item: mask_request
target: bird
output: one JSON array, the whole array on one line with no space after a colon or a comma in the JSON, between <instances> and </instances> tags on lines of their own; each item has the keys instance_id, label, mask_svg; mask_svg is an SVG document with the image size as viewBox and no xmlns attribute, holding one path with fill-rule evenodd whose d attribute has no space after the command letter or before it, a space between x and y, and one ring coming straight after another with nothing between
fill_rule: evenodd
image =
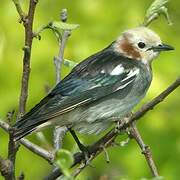
<instances>
[{"instance_id":1,"label":"bird","mask_svg":"<svg viewBox=\"0 0 180 180\"><path fill-rule=\"evenodd\" d=\"M71 72L54 87L49 94L45 97L19 120L13 126L15 130L14 137L15 141L17 141L25 136L46 126L65 126L71 130L84 134L99 134L132 111L135 106L144 98L150 86L152 79L152 61L163 51L175 50L172 46L162 43L159 35L147 27L139 26L122 32L118 38L105 48L87 58L74 67Z\"/></svg>"}]
</instances>

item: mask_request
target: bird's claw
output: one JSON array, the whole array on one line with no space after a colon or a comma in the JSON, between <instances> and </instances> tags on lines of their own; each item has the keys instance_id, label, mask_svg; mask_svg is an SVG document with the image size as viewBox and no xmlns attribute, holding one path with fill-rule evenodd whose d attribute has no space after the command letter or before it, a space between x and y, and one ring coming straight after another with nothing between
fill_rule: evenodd
<instances>
[{"instance_id":1,"label":"bird's claw","mask_svg":"<svg viewBox=\"0 0 180 180\"><path fill-rule=\"evenodd\" d=\"M89 166L89 159L91 155L88 149L88 147L87 147L82 144L80 144L79 148L81 151L84 157L84 161L86 165L87 163Z\"/></svg>"},{"instance_id":2,"label":"bird's claw","mask_svg":"<svg viewBox=\"0 0 180 180\"><path fill-rule=\"evenodd\" d=\"M123 133L123 131L121 129L122 125L122 121L117 121L115 127L115 131L119 134Z\"/></svg>"}]
</instances>

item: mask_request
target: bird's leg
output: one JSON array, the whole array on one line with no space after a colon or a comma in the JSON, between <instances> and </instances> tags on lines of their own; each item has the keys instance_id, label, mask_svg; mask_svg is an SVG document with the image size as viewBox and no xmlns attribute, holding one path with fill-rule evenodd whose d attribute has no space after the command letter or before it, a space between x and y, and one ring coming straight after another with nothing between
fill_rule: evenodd
<instances>
[{"instance_id":1,"label":"bird's leg","mask_svg":"<svg viewBox=\"0 0 180 180\"><path fill-rule=\"evenodd\" d=\"M70 128L69 129L69 130L74 139L77 144L79 148L82 152L83 153L85 158L85 162L87 163L90 156L90 153L87 147L82 144L78 138L75 132L75 131Z\"/></svg>"}]
</instances>

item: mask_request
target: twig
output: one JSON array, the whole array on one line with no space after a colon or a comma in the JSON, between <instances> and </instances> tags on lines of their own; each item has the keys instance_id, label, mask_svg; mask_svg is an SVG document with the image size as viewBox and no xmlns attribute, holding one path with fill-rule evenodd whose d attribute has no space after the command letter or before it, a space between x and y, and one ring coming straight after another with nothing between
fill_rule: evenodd
<instances>
[{"instance_id":1,"label":"twig","mask_svg":"<svg viewBox=\"0 0 180 180\"><path fill-rule=\"evenodd\" d=\"M56 126L54 130L54 147L56 151L60 149L62 145L63 141L63 139L67 131L67 129L64 125L63 127Z\"/></svg>"},{"instance_id":2,"label":"twig","mask_svg":"<svg viewBox=\"0 0 180 180\"><path fill-rule=\"evenodd\" d=\"M138 120L143 116L149 111L153 109L155 106L161 102L170 94L177 88L180 86L180 78L178 77L170 86L155 98L148 103L143 106L135 113L128 119L126 117L126 122L122 123L121 127L120 125L119 127L119 131L122 131L128 127L136 120ZM107 147L111 146L115 139L118 135L119 133L116 128L114 128L106 134L95 143L88 147L88 150L92 158L91 160L93 159L104 150L103 149L102 147ZM84 161L84 158L83 153L77 152L79 153L74 154L74 164L71 166L73 167L83 161ZM52 172L44 179L52 180L50 179L54 179L62 175L61 171L58 169L56 169L57 170Z\"/></svg>"},{"instance_id":3,"label":"twig","mask_svg":"<svg viewBox=\"0 0 180 180\"><path fill-rule=\"evenodd\" d=\"M19 0L12 0L15 5L17 11L20 17L21 21L23 21L23 23L26 23L26 15L23 11L20 3Z\"/></svg>"},{"instance_id":4,"label":"twig","mask_svg":"<svg viewBox=\"0 0 180 180\"><path fill-rule=\"evenodd\" d=\"M19 146L17 142L16 144L13 139L14 135L14 128L13 128L9 125L7 125L8 129L7 128L9 136L8 151L8 159L3 161L2 159L1 164L4 168L3 172L2 170L2 175L4 174L5 179L11 180L15 180L15 166L16 154ZM13 114L14 116L14 110L12 111L7 113L7 114L6 118L7 117L6 121L7 120L9 124L12 124Z\"/></svg>"},{"instance_id":5,"label":"twig","mask_svg":"<svg viewBox=\"0 0 180 180\"><path fill-rule=\"evenodd\" d=\"M109 155L105 147L102 147L105 155L105 159L107 163L110 163Z\"/></svg>"},{"instance_id":6,"label":"twig","mask_svg":"<svg viewBox=\"0 0 180 180\"><path fill-rule=\"evenodd\" d=\"M46 160L51 164L53 164L54 158L54 153L46 150L37 145L33 143L32 143L26 139L24 138L23 137L20 141L21 144L34 153L39 156Z\"/></svg>"},{"instance_id":7,"label":"twig","mask_svg":"<svg viewBox=\"0 0 180 180\"><path fill-rule=\"evenodd\" d=\"M26 103L28 95L28 85L30 70L30 59L31 55L32 39L33 39L32 32L33 22L35 9L37 2L36 0L30 0L29 4L29 8L28 15L26 16L21 7L19 0L13 0L14 3L17 11L23 23L25 30L25 45L24 49L23 68L23 72L21 86L21 93L19 103L19 109L18 118L20 118L25 112ZM10 169L9 167L8 177L10 180L14 180L15 178L15 165L16 153L18 149L18 143L15 143L13 139L14 135L14 129L10 127L8 128L9 136L8 155L8 159L10 163Z\"/></svg>"},{"instance_id":8,"label":"twig","mask_svg":"<svg viewBox=\"0 0 180 180\"><path fill-rule=\"evenodd\" d=\"M38 30L33 33L33 37L38 38L40 41L41 37L40 34L46 29L51 28L51 26L52 22L49 22L48 24L41 26Z\"/></svg>"},{"instance_id":9,"label":"twig","mask_svg":"<svg viewBox=\"0 0 180 180\"><path fill-rule=\"evenodd\" d=\"M61 72L62 65L64 58L64 52L66 44L67 41L70 34L70 31L68 30L64 30L61 35L61 38L59 38L59 50L58 57L54 57L55 71L56 71L55 75L56 73L56 84L58 84L60 82L61 78L60 74ZM60 16L61 21L66 22L67 20L67 11L66 9L62 9Z\"/></svg>"},{"instance_id":10,"label":"twig","mask_svg":"<svg viewBox=\"0 0 180 180\"><path fill-rule=\"evenodd\" d=\"M130 129L130 131L129 132L131 137L135 139L142 151L142 155L143 153L145 157L149 167L153 176L155 177L159 177L159 175L157 169L157 168L152 157L152 154L150 150L150 147L146 145L145 144L135 124L136 123L132 123Z\"/></svg>"},{"instance_id":11,"label":"twig","mask_svg":"<svg viewBox=\"0 0 180 180\"><path fill-rule=\"evenodd\" d=\"M61 79L61 74L60 76L63 61L64 57L64 52L66 44L67 41L70 34L70 31L66 30L65 29L62 33L61 38L59 44L59 52L58 57L54 57L54 61L56 74L56 84L58 84L59 83ZM62 127L56 126L54 130L54 146L56 151L59 150L60 146L61 145L62 145L63 138L65 135L67 131L67 129L66 127ZM66 22L67 20L67 10L65 9L64 8L61 12L60 17L61 21Z\"/></svg>"},{"instance_id":12,"label":"twig","mask_svg":"<svg viewBox=\"0 0 180 180\"><path fill-rule=\"evenodd\" d=\"M80 174L78 173L82 173L81 172L84 168L88 166L88 164L86 163L81 163L73 172L71 176L74 178ZM44 179L47 180L51 180L49 179Z\"/></svg>"},{"instance_id":13,"label":"twig","mask_svg":"<svg viewBox=\"0 0 180 180\"><path fill-rule=\"evenodd\" d=\"M25 147L34 153L46 160L51 164L53 163L54 157L54 153L52 152L47 151L44 149L31 142L24 138L22 138L19 142ZM0 121L0 127L8 133L9 132L9 128L10 126L5 122L1 120Z\"/></svg>"},{"instance_id":14,"label":"twig","mask_svg":"<svg viewBox=\"0 0 180 180\"><path fill-rule=\"evenodd\" d=\"M7 160L3 159L0 155L0 169L1 175L6 179L4 180L9 180L11 177L9 173L11 170L11 164L10 160L6 159Z\"/></svg>"},{"instance_id":15,"label":"twig","mask_svg":"<svg viewBox=\"0 0 180 180\"><path fill-rule=\"evenodd\" d=\"M14 136L14 128L10 127L9 126L8 132L9 130L9 137L8 152L8 159L10 162L9 177L11 180L15 180L15 165L16 155L19 145L19 144L15 142L13 138Z\"/></svg>"},{"instance_id":16,"label":"twig","mask_svg":"<svg viewBox=\"0 0 180 180\"><path fill-rule=\"evenodd\" d=\"M65 29L62 35L62 40L61 40L59 52L58 57L54 57L54 62L56 70L56 84L58 84L61 79L61 74L60 76L63 61L64 51L66 43L70 34L70 31L66 30Z\"/></svg>"},{"instance_id":17,"label":"twig","mask_svg":"<svg viewBox=\"0 0 180 180\"><path fill-rule=\"evenodd\" d=\"M19 102L19 111L18 118L20 118L25 112L27 99L28 97L28 87L30 72L30 64L31 52L33 37L33 23L35 10L37 2L37 0L30 0L29 7L28 15L25 18L24 24L25 30L25 45L23 49L24 50L23 65L23 71L21 85L21 90ZM18 12L21 18L22 15L21 12L18 11ZM18 2L15 0L14 0L12 1L14 2ZM17 4L15 3L15 4L17 8Z\"/></svg>"}]
</instances>

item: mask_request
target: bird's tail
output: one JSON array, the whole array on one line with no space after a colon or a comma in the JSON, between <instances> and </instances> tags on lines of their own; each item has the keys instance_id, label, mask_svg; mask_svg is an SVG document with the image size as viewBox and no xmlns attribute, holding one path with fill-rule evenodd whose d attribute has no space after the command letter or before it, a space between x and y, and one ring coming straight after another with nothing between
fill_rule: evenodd
<instances>
[{"instance_id":1,"label":"bird's tail","mask_svg":"<svg viewBox=\"0 0 180 180\"><path fill-rule=\"evenodd\" d=\"M15 128L14 136L14 140L17 141L24 137L25 136L38 129L40 128L37 128L43 124L43 122L41 121L36 121L33 119L28 118L26 119L27 118L22 118L22 119L16 122L13 126L14 130Z\"/></svg>"},{"instance_id":2,"label":"bird's tail","mask_svg":"<svg viewBox=\"0 0 180 180\"><path fill-rule=\"evenodd\" d=\"M46 123L48 119L46 118L42 118L42 112L44 112L43 109L41 113L41 108L47 103L50 95L49 95L44 98L35 106L27 113L18 121L13 125L14 129L15 129L14 136L14 140L17 141L24 137L25 136L29 134L33 131L34 131L40 126L42 126L42 124L48 124Z\"/></svg>"}]
</instances>

